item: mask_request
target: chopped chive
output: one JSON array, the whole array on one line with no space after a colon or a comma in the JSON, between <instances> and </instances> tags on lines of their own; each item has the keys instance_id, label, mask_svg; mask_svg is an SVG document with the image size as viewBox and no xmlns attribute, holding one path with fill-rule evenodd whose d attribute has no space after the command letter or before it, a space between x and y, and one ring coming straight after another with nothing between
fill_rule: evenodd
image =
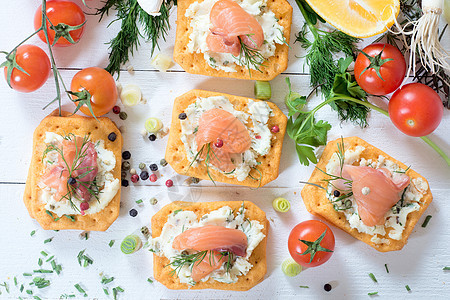
<instances>
[{"instance_id":1,"label":"chopped chive","mask_svg":"<svg viewBox=\"0 0 450 300\"><path fill-rule=\"evenodd\" d=\"M409 292L411 291L410 287L408 286L410 285L405 285L406 290Z\"/></svg>"},{"instance_id":2,"label":"chopped chive","mask_svg":"<svg viewBox=\"0 0 450 300\"><path fill-rule=\"evenodd\" d=\"M368 294L369 296L376 295L379 293L377 292L369 292Z\"/></svg>"},{"instance_id":3,"label":"chopped chive","mask_svg":"<svg viewBox=\"0 0 450 300\"><path fill-rule=\"evenodd\" d=\"M387 264L384 265L387 273L389 273L389 270Z\"/></svg>"},{"instance_id":4,"label":"chopped chive","mask_svg":"<svg viewBox=\"0 0 450 300\"><path fill-rule=\"evenodd\" d=\"M14 277L14 283L16 287L17 285L17 279L18 278Z\"/></svg>"},{"instance_id":5,"label":"chopped chive","mask_svg":"<svg viewBox=\"0 0 450 300\"><path fill-rule=\"evenodd\" d=\"M135 201L137 203L135 204L140 204L144 202L142 201L144 200L140 199Z\"/></svg>"},{"instance_id":6,"label":"chopped chive","mask_svg":"<svg viewBox=\"0 0 450 300\"><path fill-rule=\"evenodd\" d=\"M76 221L74 217L69 215L64 215L65 217L69 219L73 222L75 222Z\"/></svg>"},{"instance_id":7,"label":"chopped chive","mask_svg":"<svg viewBox=\"0 0 450 300\"><path fill-rule=\"evenodd\" d=\"M34 294L33 293L33 291L31 290L26 290L26 293L30 295Z\"/></svg>"},{"instance_id":8,"label":"chopped chive","mask_svg":"<svg viewBox=\"0 0 450 300\"><path fill-rule=\"evenodd\" d=\"M46 261L47 262L51 261L54 257L54 255L50 256Z\"/></svg>"},{"instance_id":9,"label":"chopped chive","mask_svg":"<svg viewBox=\"0 0 450 300\"><path fill-rule=\"evenodd\" d=\"M298 286L301 288L309 288L309 286Z\"/></svg>"},{"instance_id":10,"label":"chopped chive","mask_svg":"<svg viewBox=\"0 0 450 300\"><path fill-rule=\"evenodd\" d=\"M124 290L119 286L116 287L119 292L124 292Z\"/></svg>"},{"instance_id":11,"label":"chopped chive","mask_svg":"<svg viewBox=\"0 0 450 300\"><path fill-rule=\"evenodd\" d=\"M60 299L65 298L66 299L70 298L74 298L77 297L73 294L67 295L69 294L62 294L60 297Z\"/></svg>"},{"instance_id":12,"label":"chopped chive","mask_svg":"<svg viewBox=\"0 0 450 300\"><path fill-rule=\"evenodd\" d=\"M40 288L38 289L44 288L50 285L50 281L45 279L46 278L40 277L36 277L34 278L33 279L33 283L34 283L36 287Z\"/></svg>"},{"instance_id":13,"label":"chopped chive","mask_svg":"<svg viewBox=\"0 0 450 300\"><path fill-rule=\"evenodd\" d=\"M36 232L35 230L34 230L30 232L30 236L34 236Z\"/></svg>"},{"instance_id":14,"label":"chopped chive","mask_svg":"<svg viewBox=\"0 0 450 300\"><path fill-rule=\"evenodd\" d=\"M113 288L113 296L114 300L118 299L117 298L117 289L115 288Z\"/></svg>"},{"instance_id":15,"label":"chopped chive","mask_svg":"<svg viewBox=\"0 0 450 300\"><path fill-rule=\"evenodd\" d=\"M432 217L431 215L427 215L421 227L425 228L428 224L429 222Z\"/></svg>"},{"instance_id":16,"label":"chopped chive","mask_svg":"<svg viewBox=\"0 0 450 300\"><path fill-rule=\"evenodd\" d=\"M114 245L115 241L116 240L111 240L109 243L109 247L112 247Z\"/></svg>"},{"instance_id":17,"label":"chopped chive","mask_svg":"<svg viewBox=\"0 0 450 300\"><path fill-rule=\"evenodd\" d=\"M180 209L177 209L179 210L175 210L173 213L174 216L178 213L184 210Z\"/></svg>"},{"instance_id":18,"label":"chopped chive","mask_svg":"<svg viewBox=\"0 0 450 300\"><path fill-rule=\"evenodd\" d=\"M149 278L146 280L150 283L153 283L153 280L150 278Z\"/></svg>"},{"instance_id":19,"label":"chopped chive","mask_svg":"<svg viewBox=\"0 0 450 300\"><path fill-rule=\"evenodd\" d=\"M24 286L22 283L19 290L21 291L19 292L23 292L24 288Z\"/></svg>"},{"instance_id":20,"label":"chopped chive","mask_svg":"<svg viewBox=\"0 0 450 300\"><path fill-rule=\"evenodd\" d=\"M41 298L37 296L33 296L34 299L39 300L43 300Z\"/></svg>"},{"instance_id":21,"label":"chopped chive","mask_svg":"<svg viewBox=\"0 0 450 300\"><path fill-rule=\"evenodd\" d=\"M448 266L447 266L442 269L444 270L450 270L450 267Z\"/></svg>"},{"instance_id":22,"label":"chopped chive","mask_svg":"<svg viewBox=\"0 0 450 300\"><path fill-rule=\"evenodd\" d=\"M48 210L46 210L46 212L53 220L53 216L52 213Z\"/></svg>"},{"instance_id":23,"label":"chopped chive","mask_svg":"<svg viewBox=\"0 0 450 300\"><path fill-rule=\"evenodd\" d=\"M3 286L8 294L9 292L9 287L7 283L5 281L2 285L1 283L0 286Z\"/></svg>"},{"instance_id":24,"label":"chopped chive","mask_svg":"<svg viewBox=\"0 0 450 300\"><path fill-rule=\"evenodd\" d=\"M44 239L44 244L51 242L53 239L53 237L49 238L45 240Z\"/></svg>"},{"instance_id":25,"label":"chopped chive","mask_svg":"<svg viewBox=\"0 0 450 300\"><path fill-rule=\"evenodd\" d=\"M370 273L368 274L371 279L376 283L377 283L377 279L375 277L373 273Z\"/></svg>"},{"instance_id":26,"label":"chopped chive","mask_svg":"<svg viewBox=\"0 0 450 300\"><path fill-rule=\"evenodd\" d=\"M39 269L32 271L35 273L53 273L53 270Z\"/></svg>"},{"instance_id":27,"label":"chopped chive","mask_svg":"<svg viewBox=\"0 0 450 300\"><path fill-rule=\"evenodd\" d=\"M42 262L43 263L41 258L39 258L38 261L38 265L41 266L42 266Z\"/></svg>"},{"instance_id":28,"label":"chopped chive","mask_svg":"<svg viewBox=\"0 0 450 300\"><path fill-rule=\"evenodd\" d=\"M18 298L19 300L23 300L23 298L19 296Z\"/></svg>"},{"instance_id":29,"label":"chopped chive","mask_svg":"<svg viewBox=\"0 0 450 300\"><path fill-rule=\"evenodd\" d=\"M31 276L33 275L30 273L23 273L23 276L28 276L26 277Z\"/></svg>"},{"instance_id":30,"label":"chopped chive","mask_svg":"<svg viewBox=\"0 0 450 300\"><path fill-rule=\"evenodd\" d=\"M108 289L107 288L103 288L104 293L107 295L109 295Z\"/></svg>"},{"instance_id":31,"label":"chopped chive","mask_svg":"<svg viewBox=\"0 0 450 300\"><path fill-rule=\"evenodd\" d=\"M101 282L103 284L107 284L113 281L114 279L114 277L111 277L109 278L105 276L103 276Z\"/></svg>"},{"instance_id":32,"label":"chopped chive","mask_svg":"<svg viewBox=\"0 0 450 300\"><path fill-rule=\"evenodd\" d=\"M87 294L83 288L77 283L77 284L74 285L74 286L80 293L84 294L84 297L87 297Z\"/></svg>"},{"instance_id":33,"label":"chopped chive","mask_svg":"<svg viewBox=\"0 0 450 300\"><path fill-rule=\"evenodd\" d=\"M45 256L45 257L49 255L44 251L39 252L44 256Z\"/></svg>"}]
</instances>

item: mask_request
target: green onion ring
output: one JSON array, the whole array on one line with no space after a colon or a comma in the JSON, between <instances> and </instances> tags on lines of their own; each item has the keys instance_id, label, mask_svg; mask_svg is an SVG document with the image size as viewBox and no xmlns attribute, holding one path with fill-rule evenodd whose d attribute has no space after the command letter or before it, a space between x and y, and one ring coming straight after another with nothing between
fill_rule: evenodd
<instances>
[{"instance_id":1,"label":"green onion ring","mask_svg":"<svg viewBox=\"0 0 450 300\"><path fill-rule=\"evenodd\" d=\"M284 261L283 262L281 266L283 273L288 276L291 277L297 276L302 270L302 266L300 265L291 258L289 258Z\"/></svg>"},{"instance_id":2,"label":"green onion ring","mask_svg":"<svg viewBox=\"0 0 450 300\"><path fill-rule=\"evenodd\" d=\"M279 212L285 212L289 211L290 207L290 202L286 199L281 197L277 197L279 198L274 199L272 203L274 209Z\"/></svg>"},{"instance_id":3,"label":"green onion ring","mask_svg":"<svg viewBox=\"0 0 450 300\"><path fill-rule=\"evenodd\" d=\"M131 254L135 252L140 249L142 245L142 241L141 240L137 235L131 234L124 238L124 239L121 244L121 251L125 254Z\"/></svg>"}]
</instances>

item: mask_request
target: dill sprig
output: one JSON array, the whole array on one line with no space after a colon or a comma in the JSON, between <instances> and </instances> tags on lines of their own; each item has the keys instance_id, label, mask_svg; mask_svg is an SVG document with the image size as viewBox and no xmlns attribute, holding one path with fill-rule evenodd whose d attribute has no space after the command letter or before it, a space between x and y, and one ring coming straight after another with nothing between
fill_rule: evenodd
<instances>
[{"instance_id":1,"label":"dill sprig","mask_svg":"<svg viewBox=\"0 0 450 300\"><path fill-rule=\"evenodd\" d=\"M241 46L240 51L239 57L236 58L239 60L239 64L246 66L249 72L250 77L251 77L251 73L252 67L257 70L257 71L262 72L260 68L265 60L264 56L262 55L258 49L249 46L244 43L240 37L238 37ZM246 35L252 40L253 42L253 40L250 35Z\"/></svg>"},{"instance_id":2,"label":"dill sprig","mask_svg":"<svg viewBox=\"0 0 450 300\"><path fill-rule=\"evenodd\" d=\"M151 55L156 47L159 49L158 40L161 36L164 40L170 27L169 20L169 12L172 6L171 0L166 0L162 3L159 16L151 16L140 7L136 0L107 0L102 8L97 10L97 14L100 15L100 22L105 15L108 15L111 9L116 10L116 18L113 22L121 21L121 26L120 31L110 42L109 64L105 69L113 75L116 73L120 75L120 66L129 61L129 54L133 55L134 51L140 46L139 36L151 41L152 45Z\"/></svg>"},{"instance_id":3,"label":"dill sprig","mask_svg":"<svg viewBox=\"0 0 450 300\"><path fill-rule=\"evenodd\" d=\"M339 68L334 57L338 54L345 54L345 56L353 56L356 49L355 44L361 40L353 37L337 30L329 31L321 30L315 27L317 19L322 20L309 6L304 0L295 0L305 20L303 27L296 37L296 42L300 42L303 48L307 50L305 57L307 65L310 67L310 73L311 77L310 82L313 87L321 86L322 95L328 96L333 86L335 75L339 72ZM308 29L313 36L313 41L307 38Z\"/></svg>"},{"instance_id":4,"label":"dill sprig","mask_svg":"<svg viewBox=\"0 0 450 300\"><path fill-rule=\"evenodd\" d=\"M67 161L64 155L64 148L53 144L48 144L44 150L42 159L44 159L47 154L52 151L56 151L61 158L65 166L65 171L69 172L68 178L74 178L77 184L71 185L68 179L66 183L67 187L67 193L60 198L68 200L73 210L80 212L78 207L74 204L72 199L75 198L81 201L77 192L78 185L85 187L89 194L99 200L100 186L96 184L96 179L89 181L82 181L80 180L96 169L94 166L80 167L87 154L89 139L90 135L85 135L82 140L81 146L78 145L77 141L78 137L71 133L70 133L63 137L63 139L74 142L75 148L75 156L71 164ZM76 172L81 174L75 176Z\"/></svg>"}]
</instances>

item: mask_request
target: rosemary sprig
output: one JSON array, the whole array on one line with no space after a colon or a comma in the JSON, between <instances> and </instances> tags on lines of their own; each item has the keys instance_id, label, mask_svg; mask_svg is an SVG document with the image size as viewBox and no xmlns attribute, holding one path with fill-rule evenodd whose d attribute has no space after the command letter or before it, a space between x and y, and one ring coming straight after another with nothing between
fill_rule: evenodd
<instances>
[{"instance_id":1,"label":"rosemary sprig","mask_svg":"<svg viewBox=\"0 0 450 300\"><path fill-rule=\"evenodd\" d=\"M121 21L121 28L117 35L110 42L109 64L105 69L113 75L116 73L120 75L120 66L129 61L129 54L133 55L135 49L136 51L140 45L139 38L141 36L151 41L152 45L151 55L157 46L159 50L158 40L161 36L164 40L170 27L169 20L169 12L172 6L172 0L164 0L161 6L159 16L151 16L140 7L136 0L106 0L102 8L98 9L96 14L100 15L100 22L105 15L108 15L111 9L116 10L116 18L113 22Z\"/></svg>"}]
</instances>

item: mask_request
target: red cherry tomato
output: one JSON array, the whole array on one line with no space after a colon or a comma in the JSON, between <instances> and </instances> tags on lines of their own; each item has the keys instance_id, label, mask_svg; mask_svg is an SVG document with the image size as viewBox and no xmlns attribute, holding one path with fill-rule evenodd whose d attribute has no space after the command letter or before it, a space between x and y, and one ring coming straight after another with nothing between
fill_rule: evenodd
<instances>
[{"instance_id":1,"label":"red cherry tomato","mask_svg":"<svg viewBox=\"0 0 450 300\"><path fill-rule=\"evenodd\" d=\"M25 73L16 68L13 68L10 81L11 87L15 90L22 92L31 92L40 88L47 80L50 74L51 66L50 61L46 53L40 48L34 45L25 44L18 47L15 55L16 63L29 74ZM8 67L4 67L5 78L7 79Z\"/></svg>"},{"instance_id":2,"label":"red cherry tomato","mask_svg":"<svg viewBox=\"0 0 450 300\"><path fill-rule=\"evenodd\" d=\"M431 88L426 85L419 83L412 83L405 85L394 93L389 101L388 110L390 118L393 123L399 130L408 135L418 137L427 135L431 133L437 128L441 121L443 116L443 106L439 95Z\"/></svg>"},{"instance_id":3,"label":"red cherry tomato","mask_svg":"<svg viewBox=\"0 0 450 300\"><path fill-rule=\"evenodd\" d=\"M48 17L53 25L56 26L61 23L71 26L76 26L82 24L86 20L85 15L79 6L72 2L64 0L48 0L46 6L46 12ZM34 27L37 31L42 25L42 6L40 6L35 13L34 22ZM78 42L83 34L84 26L79 29L70 31L70 35L75 42ZM47 27L50 45L53 44L55 36L55 31L50 29L50 23L47 19ZM58 46L68 46L73 45L64 37L60 37L55 45ZM46 42L45 36L42 30L38 34L42 41Z\"/></svg>"},{"instance_id":4,"label":"red cherry tomato","mask_svg":"<svg viewBox=\"0 0 450 300\"><path fill-rule=\"evenodd\" d=\"M317 220L310 220L297 224L292 230L289 236L288 245L290 254L297 263L305 267L315 267L327 262L332 255L335 245L335 241L334 234L328 226L322 222ZM312 243L316 242L320 246L318 250L308 254L302 255L308 249L308 245L300 240L304 240ZM323 233L324 235L321 241L318 241ZM312 261L311 256L313 256Z\"/></svg>"},{"instance_id":5,"label":"red cherry tomato","mask_svg":"<svg viewBox=\"0 0 450 300\"><path fill-rule=\"evenodd\" d=\"M405 77L406 69L406 64L403 54L395 47L388 44L377 43L368 46L362 50L363 52L372 57L373 63L362 53L359 53L355 62L354 72L356 81L361 87L364 90L370 94L377 95L385 95L394 92L400 85ZM385 62L376 62L378 56L382 50L382 53L379 59L393 59ZM379 75L376 71L377 66L379 66ZM365 70L368 66L369 68Z\"/></svg>"},{"instance_id":6,"label":"red cherry tomato","mask_svg":"<svg viewBox=\"0 0 450 300\"><path fill-rule=\"evenodd\" d=\"M96 117L103 115L110 111L116 103L118 96L115 80L113 78L108 72L101 68L95 67L91 67L82 70L75 74L71 83L71 92L80 92L87 89L91 96L90 103L93 111ZM83 105L80 109L86 115L92 116L87 106ZM73 97L74 100L77 97ZM74 105L77 105L76 101Z\"/></svg>"}]
</instances>

